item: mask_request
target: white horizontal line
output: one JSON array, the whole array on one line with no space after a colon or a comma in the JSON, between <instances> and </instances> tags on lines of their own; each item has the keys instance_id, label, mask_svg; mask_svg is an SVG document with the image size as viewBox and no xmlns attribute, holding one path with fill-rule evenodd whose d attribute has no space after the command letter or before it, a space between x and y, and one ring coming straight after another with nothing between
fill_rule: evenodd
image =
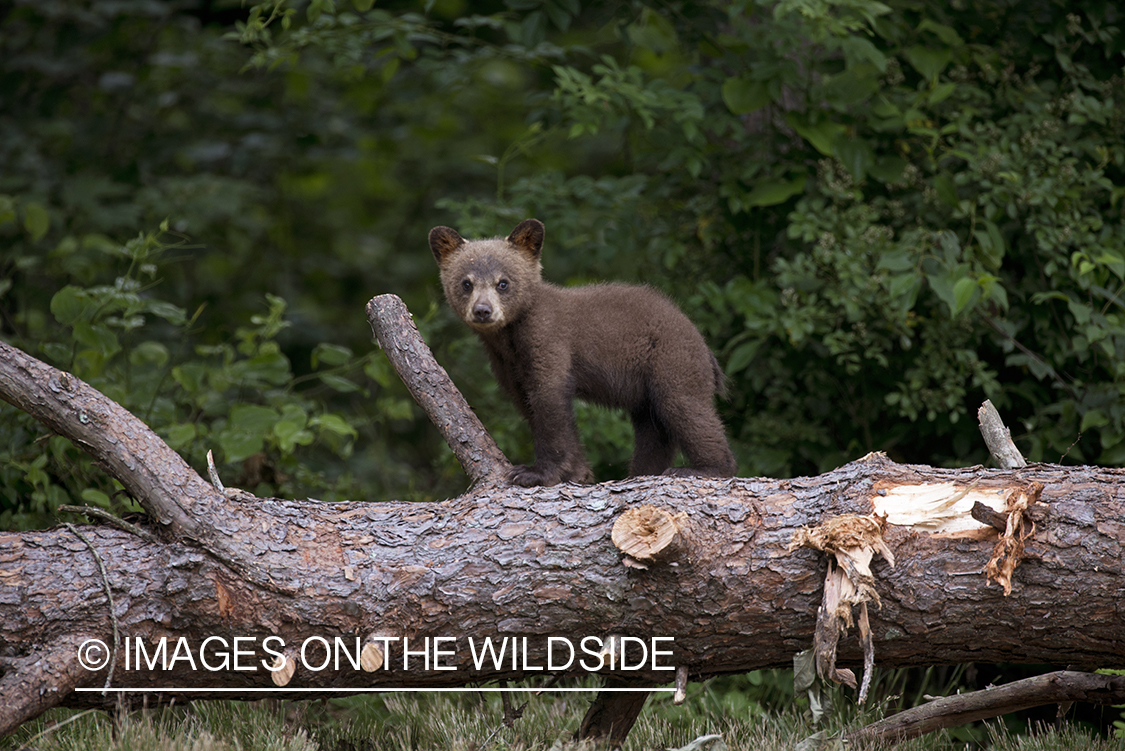
<instances>
[{"instance_id":1,"label":"white horizontal line","mask_svg":"<svg viewBox=\"0 0 1125 751\"><path fill-rule=\"evenodd\" d=\"M613 688L551 687L538 688L534 687L481 687L477 688L459 687L440 687L422 688L408 687L304 688L300 687L284 688L200 688L196 687L186 688L169 687L165 688L107 688L80 687L73 689L77 692L128 693L271 693L279 692L296 693L330 692L347 693L403 693L426 692L485 692L508 693L553 692L675 692L674 688Z\"/></svg>"}]
</instances>

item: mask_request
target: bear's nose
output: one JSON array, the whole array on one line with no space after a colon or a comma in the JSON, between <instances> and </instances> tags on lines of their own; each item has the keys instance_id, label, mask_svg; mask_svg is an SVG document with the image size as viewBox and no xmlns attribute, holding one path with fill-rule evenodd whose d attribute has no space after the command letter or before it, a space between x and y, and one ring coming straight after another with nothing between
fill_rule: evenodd
<instances>
[{"instance_id":1,"label":"bear's nose","mask_svg":"<svg viewBox=\"0 0 1125 751\"><path fill-rule=\"evenodd\" d=\"M482 323L487 322L490 318L492 314L492 307L486 303L482 302L476 304L473 308L473 316L476 321Z\"/></svg>"}]
</instances>

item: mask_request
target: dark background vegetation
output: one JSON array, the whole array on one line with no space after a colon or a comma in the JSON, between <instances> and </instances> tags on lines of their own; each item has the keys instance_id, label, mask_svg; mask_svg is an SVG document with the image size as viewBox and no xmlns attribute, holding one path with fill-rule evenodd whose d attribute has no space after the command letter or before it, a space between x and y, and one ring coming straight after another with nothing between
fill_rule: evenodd
<instances>
[{"instance_id":1,"label":"dark background vegetation","mask_svg":"<svg viewBox=\"0 0 1125 751\"><path fill-rule=\"evenodd\" d=\"M775 3L541 0L350 0L288 3L0 0L0 338L90 382L146 421L199 470L211 448L227 482L263 495L332 499L442 499L466 488L462 472L373 345L363 303L387 291L404 297L431 346L511 458L531 461L529 433L491 378L480 346L444 306L425 234L436 224L452 225L468 237L503 234L529 215L546 222L545 275L561 285L613 279L648 283L671 294L700 327L730 376L730 397L721 407L743 476L814 474L878 450L899 461L944 465L987 463L975 424L975 407L991 397L1031 461L1125 464L1125 44L1117 2L790 0ZM53 524L59 503L85 502L121 513L137 509L79 450L6 405L0 408L0 528L22 529ZM600 480L625 475L631 429L620 416L586 407L579 411L584 440Z\"/></svg>"}]
</instances>

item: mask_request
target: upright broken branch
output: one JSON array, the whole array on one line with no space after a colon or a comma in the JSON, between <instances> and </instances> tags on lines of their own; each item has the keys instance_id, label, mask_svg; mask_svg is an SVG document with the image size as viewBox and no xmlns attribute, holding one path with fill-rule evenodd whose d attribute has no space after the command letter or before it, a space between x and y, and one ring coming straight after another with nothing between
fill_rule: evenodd
<instances>
[{"instance_id":1,"label":"upright broken branch","mask_svg":"<svg viewBox=\"0 0 1125 751\"><path fill-rule=\"evenodd\" d=\"M389 293L373 298L367 305L368 320L381 347L411 394L440 432L473 482L498 481L503 478L510 464L445 371L437 362L418 332L412 317L400 298Z\"/></svg>"},{"instance_id":2,"label":"upright broken branch","mask_svg":"<svg viewBox=\"0 0 1125 751\"><path fill-rule=\"evenodd\" d=\"M982 436L991 455L999 467L1010 469L1028 466L1026 461L1014 443L1009 430L1003 422L998 411L990 400L986 399L978 411L978 419Z\"/></svg>"}]
</instances>

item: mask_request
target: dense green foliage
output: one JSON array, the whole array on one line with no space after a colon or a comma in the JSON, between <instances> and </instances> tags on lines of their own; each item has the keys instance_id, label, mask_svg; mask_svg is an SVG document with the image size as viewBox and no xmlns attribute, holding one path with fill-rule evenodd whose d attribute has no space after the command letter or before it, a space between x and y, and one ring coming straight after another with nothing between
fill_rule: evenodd
<instances>
[{"instance_id":1,"label":"dense green foliage","mask_svg":"<svg viewBox=\"0 0 1125 751\"><path fill-rule=\"evenodd\" d=\"M986 396L997 404L1026 455L1035 460L1125 465L1125 37L1117 4L1054 0L924 3L911 0L781 0L772 3L539 0L314 0L297 3L0 0L0 338L86 380L144 419L199 470L211 448L228 483L265 495L330 499L439 499L463 490L465 477L372 343L362 305L373 295L392 291L406 299L427 339L510 457L531 460L529 433L489 375L481 347L443 305L425 233L445 223L470 236L503 234L528 215L546 221L545 275L567 285L609 278L649 283L670 293L698 323L730 375L730 399L721 406L744 475L813 474L879 449L902 461L959 466L987 461L972 415ZM122 511L137 507L76 448L11 407L0 407L0 529L51 525L60 503L83 502ZM621 416L583 407L582 436L600 479L623 476L632 441Z\"/></svg>"},{"instance_id":2,"label":"dense green foliage","mask_svg":"<svg viewBox=\"0 0 1125 751\"><path fill-rule=\"evenodd\" d=\"M84 378L141 416L197 467L212 448L228 481L260 493L325 498L434 498L458 493L464 477L372 346L362 304L375 293L404 296L438 355L512 458L530 460L528 432L489 376L480 347L443 306L425 236L430 226L449 223L467 236L504 233L528 215L546 222L545 275L562 284L609 278L647 282L670 292L699 324L731 376L731 398L722 408L744 474L781 476L820 471L878 449L904 461L962 465L986 460L971 415L985 396L994 399L1030 459L1125 463L1125 309L1125 94L1119 12L1113 3L1088 4L1078 13L1062 2L943 4L867 0L583 5L575 0L266 3L255 7L54 0L0 5L0 332L4 339ZM0 525L46 524L60 501L129 505L76 449L6 406L0 413ZM582 433L600 478L621 476L630 450L629 426L619 415L584 408Z\"/></svg>"}]
</instances>

